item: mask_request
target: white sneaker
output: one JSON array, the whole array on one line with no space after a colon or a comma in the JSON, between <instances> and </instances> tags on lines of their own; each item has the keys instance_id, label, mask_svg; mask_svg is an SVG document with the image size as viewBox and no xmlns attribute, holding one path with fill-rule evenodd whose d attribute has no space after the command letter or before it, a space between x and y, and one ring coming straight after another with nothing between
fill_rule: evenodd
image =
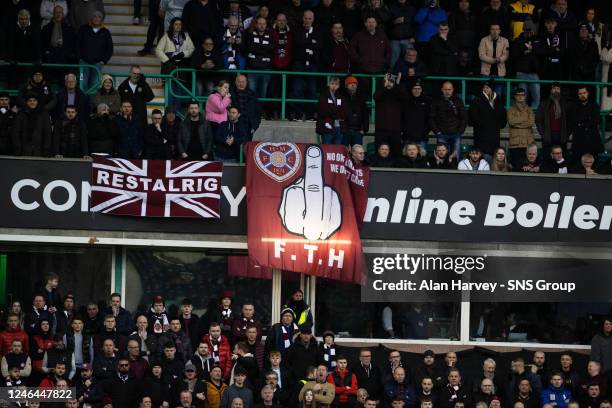
<instances>
[{"instance_id":1,"label":"white sneaker","mask_svg":"<svg viewBox=\"0 0 612 408\"><path fill-rule=\"evenodd\" d=\"M138 17L134 17L133 20L133 25L139 25L140 23L140 18Z\"/></svg>"}]
</instances>

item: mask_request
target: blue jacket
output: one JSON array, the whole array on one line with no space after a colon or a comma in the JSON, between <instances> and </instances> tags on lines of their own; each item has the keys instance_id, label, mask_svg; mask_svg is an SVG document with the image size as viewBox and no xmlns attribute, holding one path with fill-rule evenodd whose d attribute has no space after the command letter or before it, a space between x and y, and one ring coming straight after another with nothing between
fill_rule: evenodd
<instances>
[{"instance_id":1,"label":"blue jacket","mask_svg":"<svg viewBox=\"0 0 612 408\"><path fill-rule=\"evenodd\" d=\"M550 404L557 408L567 408L569 403L572 399L572 395L571 391L564 388L556 388L551 385L543 390L540 396L541 405Z\"/></svg>"},{"instance_id":2,"label":"blue jacket","mask_svg":"<svg viewBox=\"0 0 612 408\"><path fill-rule=\"evenodd\" d=\"M247 141L249 135L246 121L241 118L234 124L228 121L220 123L217 128L215 136L215 157L222 159L235 159L239 161L241 144ZM226 139L230 134L235 138L233 143L230 147L225 143Z\"/></svg>"},{"instance_id":3,"label":"blue jacket","mask_svg":"<svg viewBox=\"0 0 612 408\"><path fill-rule=\"evenodd\" d=\"M446 12L442 8L438 7L433 8L429 7L421 7L415 16L414 21L419 25L416 40L418 42L428 42L438 31L438 24L448 20Z\"/></svg>"},{"instance_id":4,"label":"blue jacket","mask_svg":"<svg viewBox=\"0 0 612 408\"><path fill-rule=\"evenodd\" d=\"M392 407L392 401L400 394L401 390L400 384L393 379L392 379L384 384L384 402L383 406L387 408ZM404 401L404 408L414 408L417 403L416 393L412 385L411 386L406 378L403 385L403 394L402 394Z\"/></svg>"}]
</instances>

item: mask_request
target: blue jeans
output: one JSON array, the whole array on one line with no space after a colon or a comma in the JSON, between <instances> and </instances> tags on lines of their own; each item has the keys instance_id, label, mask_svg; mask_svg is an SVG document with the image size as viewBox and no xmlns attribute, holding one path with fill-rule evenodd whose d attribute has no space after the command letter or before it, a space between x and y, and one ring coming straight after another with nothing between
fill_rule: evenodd
<instances>
[{"instance_id":1,"label":"blue jeans","mask_svg":"<svg viewBox=\"0 0 612 408\"><path fill-rule=\"evenodd\" d=\"M301 76L295 75L291 83L292 86L291 93L292 98L297 99L311 99L315 100L318 98L317 85L317 77L313 76ZM294 103L293 107L295 114L299 116L303 114L307 116L314 116L314 108L315 104L309 103ZM293 71L312 72L318 72L317 66L312 64L308 66L300 62L295 62L292 67Z\"/></svg>"},{"instance_id":2,"label":"blue jeans","mask_svg":"<svg viewBox=\"0 0 612 408\"><path fill-rule=\"evenodd\" d=\"M81 68L80 83L81 90L85 92L95 86L99 88L101 78L98 77L95 69L87 67ZM93 65L100 69L102 65L99 63L95 64L90 64L88 65ZM84 60L80 60L80 64L87 64Z\"/></svg>"},{"instance_id":3,"label":"blue jeans","mask_svg":"<svg viewBox=\"0 0 612 408\"><path fill-rule=\"evenodd\" d=\"M539 105L540 101L540 83L519 83L517 87L523 88L527 92L528 98L531 102L530 105L533 109L537 109ZM539 77L537 73L530 73L516 72L516 78L518 79L539 80Z\"/></svg>"},{"instance_id":4,"label":"blue jeans","mask_svg":"<svg viewBox=\"0 0 612 408\"><path fill-rule=\"evenodd\" d=\"M414 48L412 43L407 39L401 40L390 40L391 54L391 59L390 66L392 70L396 63L400 58L402 58L406 50L410 48Z\"/></svg>"},{"instance_id":5,"label":"blue jeans","mask_svg":"<svg viewBox=\"0 0 612 408\"><path fill-rule=\"evenodd\" d=\"M343 137L340 127L335 127L333 133L320 134L321 138L322 144L342 144L343 142Z\"/></svg>"},{"instance_id":6,"label":"blue jeans","mask_svg":"<svg viewBox=\"0 0 612 408\"><path fill-rule=\"evenodd\" d=\"M344 134L344 139L343 144L345 145L349 145L351 146L355 144L359 144L362 145L363 143L363 135L360 131L349 129Z\"/></svg>"},{"instance_id":7,"label":"blue jeans","mask_svg":"<svg viewBox=\"0 0 612 408\"><path fill-rule=\"evenodd\" d=\"M456 133L454 134L439 134L437 137L437 142L446 144L449 148L450 153L456 150L456 156L459 161L461 154L461 134Z\"/></svg>"},{"instance_id":8,"label":"blue jeans","mask_svg":"<svg viewBox=\"0 0 612 408\"><path fill-rule=\"evenodd\" d=\"M259 98L265 98L267 95L267 91L271 76L262 74L250 74L248 80L249 78L249 87L255 94Z\"/></svg>"}]
</instances>

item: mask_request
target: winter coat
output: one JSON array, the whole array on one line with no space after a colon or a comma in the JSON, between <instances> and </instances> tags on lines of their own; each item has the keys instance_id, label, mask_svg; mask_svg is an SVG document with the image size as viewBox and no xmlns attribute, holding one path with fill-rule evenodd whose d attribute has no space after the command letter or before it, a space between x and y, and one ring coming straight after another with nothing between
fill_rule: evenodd
<instances>
[{"instance_id":1,"label":"winter coat","mask_svg":"<svg viewBox=\"0 0 612 408\"><path fill-rule=\"evenodd\" d=\"M114 374L111 378L104 382L103 387L106 394L111 399L113 407L134 407L136 403L137 397L136 393L138 382L135 378L129 377L126 382L119 378L117 374Z\"/></svg>"},{"instance_id":2,"label":"winter coat","mask_svg":"<svg viewBox=\"0 0 612 408\"><path fill-rule=\"evenodd\" d=\"M241 145L247 141L249 136L247 123L241 118L235 123L228 121L222 123L217 127L215 137L215 157L218 158L239 160ZM231 146L226 144L226 140L229 135L233 136L234 140Z\"/></svg>"},{"instance_id":3,"label":"winter coat","mask_svg":"<svg viewBox=\"0 0 612 408\"><path fill-rule=\"evenodd\" d=\"M415 8L411 6L409 2L402 4L396 3L389 6L390 20L388 24L388 28L389 38L393 40L403 40L413 38L415 38L416 32L413 20L416 14ZM399 23L393 22L397 19L403 17L403 22Z\"/></svg>"},{"instance_id":4,"label":"winter coat","mask_svg":"<svg viewBox=\"0 0 612 408\"><path fill-rule=\"evenodd\" d=\"M542 143L551 143L550 113L550 106L552 102L551 98L545 98L540 104L536 112L536 117L535 121L538 131L542 137ZM569 109L567 101L562 96L560 100L561 112L561 129L560 134L561 143L564 144L568 141L568 130L567 117Z\"/></svg>"},{"instance_id":5,"label":"winter coat","mask_svg":"<svg viewBox=\"0 0 612 408\"><path fill-rule=\"evenodd\" d=\"M213 357L208 357L202 356L196 352L186 361L192 363L196 368L198 378L203 379L210 382L210 371L215 367L215 363Z\"/></svg>"},{"instance_id":6,"label":"winter coat","mask_svg":"<svg viewBox=\"0 0 612 408\"><path fill-rule=\"evenodd\" d=\"M493 54L493 41L490 36L482 38L478 47L479 57L481 61L481 74L484 76L490 76L492 65L496 63L495 58L499 58L500 62L497 65L497 75L501 77L505 77L507 73L505 62L508 60L510 53L509 41L503 37L498 38L495 50L495 57Z\"/></svg>"},{"instance_id":7,"label":"winter coat","mask_svg":"<svg viewBox=\"0 0 612 408\"><path fill-rule=\"evenodd\" d=\"M32 111L26 109L18 113L16 117L13 129L13 153L17 156L24 156L47 157L50 155L52 138L49 117L47 113L39 109Z\"/></svg>"},{"instance_id":8,"label":"winter coat","mask_svg":"<svg viewBox=\"0 0 612 408\"><path fill-rule=\"evenodd\" d=\"M537 54L537 51L539 47L539 41L534 37L528 38L522 33L518 38L513 41L510 46L510 52L511 60L515 72L530 73L537 73L539 70L539 58ZM526 46L530 41L532 45L532 50L528 50Z\"/></svg>"},{"instance_id":9,"label":"winter coat","mask_svg":"<svg viewBox=\"0 0 612 408\"><path fill-rule=\"evenodd\" d=\"M40 37L43 56L42 54L43 61L50 63L72 63L76 62L77 56L77 37L76 32L73 27L69 25L67 21L63 20L61 24L62 34L62 47L54 47L50 44L54 26L53 20L42 28Z\"/></svg>"},{"instance_id":10,"label":"winter coat","mask_svg":"<svg viewBox=\"0 0 612 408\"><path fill-rule=\"evenodd\" d=\"M116 149L119 157L130 159L138 159L142 154L144 146L144 141L143 128L141 125L140 119L135 115L126 118L122 115L119 115L114 119L118 129L117 142Z\"/></svg>"},{"instance_id":11,"label":"winter coat","mask_svg":"<svg viewBox=\"0 0 612 408\"><path fill-rule=\"evenodd\" d=\"M121 99L119 94L117 90L113 88L110 92L106 92L102 87L96 93L92 95L92 112L95 114L97 111L97 106L102 103L107 104L109 108L109 112L113 117L119 113L121 105Z\"/></svg>"},{"instance_id":12,"label":"winter coat","mask_svg":"<svg viewBox=\"0 0 612 408\"><path fill-rule=\"evenodd\" d=\"M535 11L535 6L532 4L528 4L524 5L520 0L517 0L509 5L511 23L512 39L517 38L523 31L524 23L529 16L531 19Z\"/></svg>"},{"instance_id":13,"label":"winter coat","mask_svg":"<svg viewBox=\"0 0 612 408\"><path fill-rule=\"evenodd\" d=\"M411 95L410 95L403 107L403 139L407 141L413 141L418 142L423 141L427 141L430 130L429 123L429 118L431 106L431 99L423 95L417 98Z\"/></svg>"},{"instance_id":14,"label":"winter coat","mask_svg":"<svg viewBox=\"0 0 612 408\"><path fill-rule=\"evenodd\" d=\"M438 35L435 35L429 42L431 61L430 68L431 66L431 73L435 75L452 76L457 74L458 56L459 48L452 38L444 39Z\"/></svg>"},{"instance_id":15,"label":"winter coat","mask_svg":"<svg viewBox=\"0 0 612 408\"><path fill-rule=\"evenodd\" d=\"M376 154L369 157L369 166L372 167L395 167L396 163L395 164L395 159L390 155L385 158L384 158L377 154ZM358 383L361 384L361 382Z\"/></svg>"},{"instance_id":16,"label":"winter coat","mask_svg":"<svg viewBox=\"0 0 612 408\"><path fill-rule=\"evenodd\" d=\"M234 34L230 34L229 30L226 30L222 42L222 48L223 62L225 69L244 69L246 65L246 58L242 51L244 38L241 31L239 30ZM238 45L229 43L230 37L235 39L240 38L242 42Z\"/></svg>"},{"instance_id":17,"label":"winter coat","mask_svg":"<svg viewBox=\"0 0 612 408\"><path fill-rule=\"evenodd\" d=\"M111 331L104 329L101 332L93 336L92 343L93 341L93 350L95 355L102 355L103 351L103 345L106 340L113 340L115 347L121 355L127 348L127 337L122 335L115 330Z\"/></svg>"},{"instance_id":18,"label":"winter coat","mask_svg":"<svg viewBox=\"0 0 612 408\"><path fill-rule=\"evenodd\" d=\"M205 105L206 119L207 121L219 124L223 122L227 121L227 109L231 104L232 101L230 96L223 96L217 92L213 92L208 98Z\"/></svg>"},{"instance_id":19,"label":"winter coat","mask_svg":"<svg viewBox=\"0 0 612 408\"><path fill-rule=\"evenodd\" d=\"M487 161L483 159L479 159L481 160L478 162L477 170L474 170L471 163L469 158L464 158L466 159L461 160L458 165L457 168L458 170L467 171L490 171L490 167Z\"/></svg>"},{"instance_id":20,"label":"winter coat","mask_svg":"<svg viewBox=\"0 0 612 408\"><path fill-rule=\"evenodd\" d=\"M599 333L595 334L591 342L591 360L600 362L602 367L601 368L601 372L606 372L612 368L612 336L604 334L602 330Z\"/></svg>"},{"instance_id":21,"label":"winter coat","mask_svg":"<svg viewBox=\"0 0 612 408\"><path fill-rule=\"evenodd\" d=\"M206 121L202 115L200 115L198 132L202 148L203 154L208 154L210 158L212 148L212 143L214 136L211 129L210 124ZM177 142L177 149L179 154L186 153L190 143L191 135L191 121L187 117L179 126L179 130Z\"/></svg>"},{"instance_id":22,"label":"winter coat","mask_svg":"<svg viewBox=\"0 0 612 408\"><path fill-rule=\"evenodd\" d=\"M76 87L75 92L74 105L77 111L77 120L85 125L89 117L91 110L89 96L85 95L83 91ZM62 87L56 95L56 102L54 115L52 115L55 121L62 119L64 117L65 109L68 104L68 93L66 88Z\"/></svg>"},{"instance_id":23,"label":"winter coat","mask_svg":"<svg viewBox=\"0 0 612 408\"><path fill-rule=\"evenodd\" d=\"M104 4L104 0L72 0L71 5L70 11L68 15L71 26L78 30L81 26L89 24L90 18L94 11L98 11L105 15Z\"/></svg>"},{"instance_id":24,"label":"winter coat","mask_svg":"<svg viewBox=\"0 0 612 408\"><path fill-rule=\"evenodd\" d=\"M495 10L488 5L483 10L479 18L478 38L481 38L490 34L490 28L491 24L496 23L500 25L501 31L501 36L510 39L514 38L510 30L510 15L506 7L505 8L502 4L499 9Z\"/></svg>"},{"instance_id":25,"label":"winter coat","mask_svg":"<svg viewBox=\"0 0 612 408\"><path fill-rule=\"evenodd\" d=\"M455 401L463 401L466 406L471 406L470 394L468 389L463 385L459 386L458 390L455 390L448 384L442 388L439 393L439 408L453 408Z\"/></svg>"},{"instance_id":26,"label":"winter coat","mask_svg":"<svg viewBox=\"0 0 612 408\"><path fill-rule=\"evenodd\" d=\"M367 133L369 129L369 121L370 117L369 110L366 103L366 100L361 92L357 91L355 94L351 95L348 91L344 90L342 94L342 98L346 108L346 116L345 120L346 128L350 130L354 130Z\"/></svg>"},{"instance_id":27,"label":"winter coat","mask_svg":"<svg viewBox=\"0 0 612 408\"><path fill-rule=\"evenodd\" d=\"M492 106L487 96L483 92L473 100L469 110L469 120L473 127L474 137L474 145L480 148L483 152L492 156L496 148L500 146L500 130L506 126L507 120L507 115L501 99L495 93Z\"/></svg>"},{"instance_id":28,"label":"winter coat","mask_svg":"<svg viewBox=\"0 0 612 408\"><path fill-rule=\"evenodd\" d=\"M534 142L534 138L533 127L535 123L535 116L531 108L527 104L520 105L514 104L507 112L507 120L509 128L509 148L525 148Z\"/></svg>"},{"instance_id":29,"label":"winter coat","mask_svg":"<svg viewBox=\"0 0 612 408\"><path fill-rule=\"evenodd\" d=\"M328 383L335 385L335 397L332 405L335 406L346 405L351 406L355 403L358 385L356 376L350 371L346 369L341 373L338 368L335 368L333 372L329 373L327 380Z\"/></svg>"},{"instance_id":30,"label":"winter coat","mask_svg":"<svg viewBox=\"0 0 612 408\"><path fill-rule=\"evenodd\" d=\"M69 14L68 6L66 0L42 0L40 3L40 9L39 7L40 16L42 20L42 26L44 26L50 22L53 18L53 13L56 6L60 6L63 10L63 13L65 17Z\"/></svg>"},{"instance_id":31,"label":"winter coat","mask_svg":"<svg viewBox=\"0 0 612 408\"><path fill-rule=\"evenodd\" d=\"M359 387L367 390L370 397L374 398L376 400L380 400L383 395L382 373L378 367L374 365L370 365L367 369L361 364L357 364L352 370L356 377Z\"/></svg>"},{"instance_id":32,"label":"winter coat","mask_svg":"<svg viewBox=\"0 0 612 408\"><path fill-rule=\"evenodd\" d=\"M238 107L240 111L242 120L246 120L249 133L248 138L251 139L251 135L259 128L261 121L261 106L255 93L248 87L243 90L239 90L235 87L231 89L231 96L232 104Z\"/></svg>"},{"instance_id":33,"label":"winter coat","mask_svg":"<svg viewBox=\"0 0 612 408\"><path fill-rule=\"evenodd\" d=\"M596 69L600 60L599 51L597 45L594 40L581 41L575 41L574 46L570 48L571 74L571 79L575 81L595 81Z\"/></svg>"},{"instance_id":34,"label":"winter coat","mask_svg":"<svg viewBox=\"0 0 612 408\"><path fill-rule=\"evenodd\" d=\"M356 68L361 72L371 74L377 74L384 73L389 67L391 56L391 48L386 34L380 29L373 34L364 29L356 34L351 41L349 50L352 64L352 66Z\"/></svg>"},{"instance_id":35,"label":"winter coat","mask_svg":"<svg viewBox=\"0 0 612 408\"><path fill-rule=\"evenodd\" d=\"M253 395L252 391L246 387L238 388L235 384L228 387L225 391L222 396L219 408L231 408L232 403L233 399L238 397L242 399L244 408L254 408L254 404Z\"/></svg>"},{"instance_id":36,"label":"winter coat","mask_svg":"<svg viewBox=\"0 0 612 408\"><path fill-rule=\"evenodd\" d=\"M94 30L90 25L82 25L79 29L77 36L79 58L89 64L96 64L101 62L107 64L113 54L114 47L112 37L110 32L106 27L101 27L97 33Z\"/></svg>"},{"instance_id":37,"label":"winter coat","mask_svg":"<svg viewBox=\"0 0 612 408\"><path fill-rule=\"evenodd\" d=\"M402 73L402 80L407 80L411 78L415 79L418 78L422 78L428 75L428 69L426 64L419 60L414 63L410 63L406 61L401 57L396 63L393 69L394 74ZM409 72L410 68L414 70L414 76L409 76Z\"/></svg>"},{"instance_id":38,"label":"winter coat","mask_svg":"<svg viewBox=\"0 0 612 408\"><path fill-rule=\"evenodd\" d=\"M393 379L391 379L384 384L384 397L382 406L386 408L390 408L392 404L393 399L397 397L403 397L404 401L404 408L414 408L416 405L416 394L413 386L406 381L402 385Z\"/></svg>"},{"instance_id":39,"label":"winter coat","mask_svg":"<svg viewBox=\"0 0 612 408\"><path fill-rule=\"evenodd\" d=\"M262 326L260 321L255 317L248 319L242 315L234 319L232 326L232 333L234 341L247 341L246 332L249 326L253 326L257 328L258 339L260 339L262 335ZM257 339L255 343L258 343Z\"/></svg>"},{"instance_id":40,"label":"winter coat","mask_svg":"<svg viewBox=\"0 0 612 408\"><path fill-rule=\"evenodd\" d=\"M600 108L598 104L588 100L585 104L577 102L571 110L570 115L569 133L572 133L572 152L578 157L585 153L590 153L596 156L604 151L604 147L599 129L600 117Z\"/></svg>"},{"instance_id":41,"label":"winter coat","mask_svg":"<svg viewBox=\"0 0 612 408\"><path fill-rule=\"evenodd\" d=\"M203 47L197 47L193 53L190 60L191 66L197 70L198 76L203 78L206 77L212 80L216 78L209 73L212 71L218 70L223 68L223 58L220 52L216 47L209 53L206 52ZM210 61L214 66L208 69L202 68L202 65L208 61Z\"/></svg>"},{"instance_id":42,"label":"winter coat","mask_svg":"<svg viewBox=\"0 0 612 408\"><path fill-rule=\"evenodd\" d=\"M105 355L99 355L94 358L92 366L93 371L93 375L96 380L103 381L108 379L116 373L118 357L114 355L109 357Z\"/></svg>"},{"instance_id":43,"label":"winter coat","mask_svg":"<svg viewBox=\"0 0 612 408\"><path fill-rule=\"evenodd\" d=\"M65 118L57 121L55 124L53 131L52 155L60 155L66 157L80 158L84 156L88 155L89 151L88 147L87 130L85 126L76 118L73 120L69 120Z\"/></svg>"},{"instance_id":44,"label":"winter coat","mask_svg":"<svg viewBox=\"0 0 612 408\"><path fill-rule=\"evenodd\" d=\"M7 50L7 59L11 61L22 62L37 62L41 61L40 32L40 28L32 23L24 28L13 22L14 26L8 29Z\"/></svg>"},{"instance_id":45,"label":"winter coat","mask_svg":"<svg viewBox=\"0 0 612 408\"><path fill-rule=\"evenodd\" d=\"M550 404L557 408L567 408L570 401L572 401L572 395L571 391L564 388L556 388L551 385L543 390L540 396L541 405Z\"/></svg>"},{"instance_id":46,"label":"winter coat","mask_svg":"<svg viewBox=\"0 0 612 408\"><path fill-rule=\"evenodd\" d=\"M266 29L263 33L260 33L256 30L246 36L244 46L246 51L247 63L247 68L255 70L266 70L272 68L272 59L274 55L274 44L272 35L270 31Z\"/></svg>"},{"instance_id":47,"label":"winter coat","mask_svg":"<svg viewBox=\"0 0 612 408\"><path fill-rule=\"evenodd\" d=\"M223 373L223 377L227 380L229 380L233 364L232 357L232 352L231 347L229 341L226 337L222 335L218 341L218 360L217 364L221 369ZM214 357L214 349L212 340L210 335L208 334L202 337L202 341L208 344L211 355Z\"/></svg>"},{"instance_id":48,"label":"winter coat","mask_svg":"<svg viewBox=\"0 0 612 408\"><path fill-rule=\"evenodd\" d=\"M13 154L12 137L13 128L17 114L8 108L4 113L0 112L0 154L5 155L9 155Z\"/></svg>"},{"instance_id":49,"label":"winter coat","mask_svg":"<svg viewBox=\"0 0 612 408\"><path fill-rule=\"evenodd\" d=\"M172 142L169 135L160 126L160 131L152 123L145 128L143 158L157 160L168 160L172 158Z\"/></svg>"},{"instance_id":50,"label":"winter coat","mask_svg":"<svg viewBox=\"0 0 612 408\"><path fill-rule=\"evenodd\" d=\"M377 87L374 97L376 104L376 115L375 122L377 131L378 130L388 131L400 133L402 129L402 119L401 115L404 102L408 97L401 87L395 86L389 90L383 87Z\"/></svg>"},{"instance_id":51,"label":"winter coat","mask_svg":"<svg viewBox=\"0 0 612 408\"><path fill-rule=\"evenodd\" d=\"M116 122L108 116L95 116L90 122L88 126L88 145L90 153L105 153L111 155L113 155L115 151L115 145L119 132Z\"/></svg>"},{"instance_id":52,"label":"winter coat","mask_svg":"<svg viewBox=\"0 0 612 408\"><path fill-rule=\"evenodd\" d=\"M294 35L294 39L293 60L294 64L309 66L318 64L321 56L322 42L322 38L320 32L316 27L312 27L308 30L300 26L293 31Z\"/></svg>"},{"instance_id":53,"label":"winter coat","mask_svg":"<svg viewBox=\"0 0 612 408\"><path fill-rule=\"evenodd\" d=\"M317 343L316 339L312 337L309 343L305 344L298 338L290 347L287 354L287 362L292 372L295 379L302 379L307 377L306 369L310 366L317 366L323 361L323 357Z\"/></svg>"},{"instance_id":54,"label":"winter coat","mask_svg":"<svg viewBox=\"0 0 612 408\"><path fill-rule=\"evenodd\" d=\"M448 100L442 97L435 99L432 103L429 124L434 134L439 134L439 133L447 135L452 134L463 134L467 125L467 113L463 102L459 98L452 96Z\"/></svg>"},{"instance_id":55,"label":"winter coat","mask_svg":"<svg viewBox=\"0 0 612 408\"><path fill-rule=\"evenodd\" d=\"M138 83L137 83L134 92L129 84L129 78L126 78L119 86L117 90L122 102L127 101L131 102L134 115L138 117L141 123L143 130L147 122L147 102L154 100L154 94L151 88L142 74Z\"/></svg>"},{"instance_id":56,"label":"winter coat","mask_svg":"<svg viewBox=\"0 0 612 408\"><path fill-rule=\"evenodd\" d=\"M174 344L176 349L176 359L180 359L181 361L185 362L191 357L193 353L193 349L191 341L187 335L183 331L173 332L172 330L168 330L163 334L159 338L159 344L164 345L170 343Z\"/></svg>"},{"instance_id":57,"label":"winter coat","mask_svg":"<svg viewBox=\"0 0 612 408\"><path fill-rule=\"evenodd\" d=\"M458 164L455 158L449 160L450 153L445 158L445 160L439 162L437 158L433 155L428 158L429 167L432 169L445 170L453 170L457 169ZM425 374L424 372L417 372L414 376L416 383L419 384L421 379L426 375L430 375L429 373ZM433 378L434 384L441 379L437 377ZM425 367L422 368L425 369Z\"/></svg>"},{"instance_id":58,"label":"winter coat","mask_svg":"<svg viewBox=\"0 0 612 408\"><path fill-rule=\"evenodd\" d=\"M304 399L304 395L308 390L312 390L314 395L314 400L318 403L320 408L329 408L334 400L335 398L335 385L329 382L321 384L315 381L311 380L304 383L302 388L299 393L298 400L302 403ZM318 391L314 390L317 386Z\"/></svg>"},{"instance_id":59,"label":"winter coat","mask_svg":"<svg viewBox=\"0 0 612 408\"><path fill-rule=\"evenodd\" d=\"M205 6L198 0L188 1L185 5L182 11L184 30L189 33L196 47L200 47L206 37L212 37L216 44L220 37L222 26L222 21L220 13L217 9L217 2L208 2Z\"/></svg>"},{"instance_id":60,"label":"winter coat","mask_svg":"<svg viewBox=\"0 0 612 408\"><path fill-rule=\"evenodd\" d=\"M32 364L31 359L28 355L26 350L24 352L17 354L11 352L7 354L2 357L0 365L2 374L5 378L9 376L9 372L8 371L9 367L19 367L20 374L22 378L30 377L32 370Z\"/></svg>"},{"instance_id":61,"label":"winter coat","mask_svg":"<svg viewBox=\"0 0 612 408\"><path fill-rule=\"evenodd\" d=\"M287 70L291 65L293 53L294 40L293 37L293 32L288 29L282 32L280 32L277 28L273 28L271 32L274 49L272 61L272 65L275 70Z\"/></svg>"},{"instance_id":62,"label":"winter coat","mask_svg":"<svg viewBox=\"0 0 612 408\"><path fill-rule=\"evenodd\" d=\"M168 62L171 58L166 54L172 54L176 52L176 46L173 41L169 37L166 32L159 41L156 47L155 52L156 57L160 60L162 64ZM184 60L189 59L195 50L194 44L191 39L188 33L185 33L185 37L183 41L182 47L180 52L183 54L182 58L178 58L178 60Z\"/></svg>"},{"instance_id":63,"label":"winter coat","mask_svg":"<svg viewBox=\"0 0 612 408\"><path fill-rule=\"evenodd\" d=\"M450 34L451 32L457 45L460 49L469 50L470 52L475 48L477 40L477 23L477 17L470 12L465 13L458 10L450 13L448 21Z\"/></svg>"},{"instance_id":64,"label":"winter coat","mask_svg":"<svg viewBox=\"0 0 612 408\"><path fill-rule=\"evenodd\" d=\"M80 378L76 383L76 393L78 398L83 397L83 404L89 404L93 407L96 408L102 403L103 395L103 391L101 383L99 381L93 380L89 386L86 386L84 382Z\"/></svg>"},{"instance_id":65,"label":"winter coat","mask_svg":"<svg viewBox=\"0 0 612 408\"><path fill-rule=\"evenodd\" d=\"M432 37L438 33L438 24L447 20L447 14L442 8L438 7L433 8L429 7L421 7L417 12L414 18L414 22L419 25L416 40L418 42L428 42Z\"/></svg>"},{"instance_id":66,"label":"winter coat","mask_svg":"<svg viewBox=\"0 0 612 408\"><path fill-rule=\"evenodd\" d=\"M338 41L332 38L327 39L322 55L322 69L332 72L347 73L351 71L352 66L350 52L350 43L345 39Z\"/></svg>"},{"instance_id":67,"label":"winter coat","mask_svg":"<svg viewBox=\"0 0 612 408\"><path fill-rule=\"evenodd\" d=\"M56 99L51 89L50 85L43 81L43 82L37 84L30 80L20 89L20 94L16 101L16 104L23 109L25 109L26 98L32 94L36 96L39 104L39 108L48 113L52 111L56 103Z\"/></svg>"},{"instance_id":68,"label":"winter coat","mask_svg":"<svg viewBox=\"0 0 612 408\"><path fill-rule=\"evenodd\" d=\"M12 342L19 339L22 343L22 348L25 353L29 350L29 337L27 333L20 327L16 328L18 329L12 330L8 328L0 333L0 354L3 356L7 355L12 349Z\"/></svg>"},{"instance_id":69,"label":"winter coat","mask_svg":"<svg viewBox=\"0 0 612 408\"><path fill-rule=\"evenodd\" d=\"M319 134L326 134L333 133L337 122L340 128L344 130L346 129L345 119L346 117L346 105L340 93L336 91L335 99L333 99L329 90L320 93L319 99L317 105L317 113L316 132Z\"/></svg>"},{"instance_id":70,"label":"winter coat","mask_svg":"<svg viewBox=\"0 0 612 408\"><path fill-rule=\"evenodd\" d=\"M401 168L428 168L428 162L426 158L418 154L416 158L413 159L406 156L401 156L396 163L396 167Z\"/></svg>"}]
</instances>

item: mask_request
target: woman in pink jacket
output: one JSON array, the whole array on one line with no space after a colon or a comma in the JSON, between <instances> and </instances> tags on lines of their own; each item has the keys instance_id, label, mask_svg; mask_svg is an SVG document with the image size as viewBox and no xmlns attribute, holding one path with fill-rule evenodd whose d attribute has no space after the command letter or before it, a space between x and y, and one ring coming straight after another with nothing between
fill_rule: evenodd
<instances>
[{"instance_id":1,"label":"woman in pink jacket","mask_svg":"<svg viewBox=\"0 0 612 408\"><path fill-rule=\"evenodd\" d=\"M229 83L223 79L217 84L216 91L209 95L205 106L206 120L209 121L214 134L218 125L228 120L227 108L231 105L231 100Z\"/></svg>"}]
</instances>

